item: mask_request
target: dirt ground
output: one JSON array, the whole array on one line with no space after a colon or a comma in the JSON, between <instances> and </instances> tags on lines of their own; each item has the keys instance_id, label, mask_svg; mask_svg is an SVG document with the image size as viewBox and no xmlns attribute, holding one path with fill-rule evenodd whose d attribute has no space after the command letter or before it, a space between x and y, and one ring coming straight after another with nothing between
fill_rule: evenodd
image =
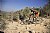
<instances>
[{"instance_id":1,"label":"dirt ground","mask_svg":"<svg viewBox=\"0 0 50 33\"><path fill-rule=\"evenodd\" d=\"M38 24L34 25L36 24L25 25L21 25L20 23L21 21L16 22L14 21L7 21L5 22L9 24L6 25L6 30L5 28L4 33L50 33L46 27L45 25L44 27L44 23L47 22L48 23L49 22L50 24L50 19L47 19L43 18L43 20L41 24ZM44 21L44 19L45 19L45 20Z\"/></svg>"}]
</instances>

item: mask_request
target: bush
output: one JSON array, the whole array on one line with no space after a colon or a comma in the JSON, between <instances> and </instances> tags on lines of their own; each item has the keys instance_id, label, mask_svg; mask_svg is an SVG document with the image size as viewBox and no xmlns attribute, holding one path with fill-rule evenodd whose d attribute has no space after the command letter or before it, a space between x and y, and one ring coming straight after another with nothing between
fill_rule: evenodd
<instances>
[{"instance_id":1,"label":"bush","mask_svg":"<svg viewBox=\"0 0 50 33\"><path fill-rule=\"evenodd\" d=\"M12 20L17 22L19 20L15 18L12 18L14 19Z\"/></svg>"}]
</instances>

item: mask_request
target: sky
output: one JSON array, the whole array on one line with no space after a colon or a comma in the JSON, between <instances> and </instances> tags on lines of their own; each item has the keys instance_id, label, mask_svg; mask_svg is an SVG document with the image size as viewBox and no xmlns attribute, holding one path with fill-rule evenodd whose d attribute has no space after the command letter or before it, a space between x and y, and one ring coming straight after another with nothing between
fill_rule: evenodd
<instances>
[{"instance_id":1,"label":"sky","mask_svg":"<svg viewBox=\"0 0 50 33\"><path fill-rule=\"evenodd\" d=\"M6 11L10 12L8 11L14 11L22 9L26 7L37 7L37 8L41 6L42 8L47 2L47 0L0 0L0 10Z\"/></svg>"}]
</instances>

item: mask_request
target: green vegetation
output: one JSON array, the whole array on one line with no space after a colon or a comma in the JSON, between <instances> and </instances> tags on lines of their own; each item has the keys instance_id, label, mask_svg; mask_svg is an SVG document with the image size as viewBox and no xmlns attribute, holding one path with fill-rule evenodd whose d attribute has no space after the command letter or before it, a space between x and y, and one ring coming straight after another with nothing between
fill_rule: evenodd
<instances>
[{"instance_id":1,"label":"green vegetation","mask_svg":"<svg viewBox=\"0 0 50 33\"><path fill-rule=\"evenodd\" d=\"M19 13L25 17L23 18L27 18L31 12L30 9L31 8L26 7L25 8L18 11L14 12L13 18L18 19L19 19Z\"/></svg>"},{"instance_id":2,"label":"green vegetation","mask_svg":"<svg viewBox=\"0 0 50 33\"><path fill-rule=\"evenodd\" d=\"M48 0L48 2L43 8L44 11L48 13L49 13L50 16L50 0Z\"/></svg>"}]
</instances>

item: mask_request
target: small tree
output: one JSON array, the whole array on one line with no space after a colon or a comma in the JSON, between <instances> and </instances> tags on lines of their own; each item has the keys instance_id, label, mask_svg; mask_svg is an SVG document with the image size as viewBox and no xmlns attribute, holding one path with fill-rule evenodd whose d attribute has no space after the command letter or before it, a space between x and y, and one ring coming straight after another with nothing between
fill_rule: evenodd
<instances>
[{"instance_id":1,"label":"small tree","mask_svg":"<svg viewBox=\"0 0 50 33\"><path fill-rule=\"evenodd\" d=\"M27 7L23 10L23 13L27 18L30 12L30 9Z\"/></svg>"}]
</instances>

